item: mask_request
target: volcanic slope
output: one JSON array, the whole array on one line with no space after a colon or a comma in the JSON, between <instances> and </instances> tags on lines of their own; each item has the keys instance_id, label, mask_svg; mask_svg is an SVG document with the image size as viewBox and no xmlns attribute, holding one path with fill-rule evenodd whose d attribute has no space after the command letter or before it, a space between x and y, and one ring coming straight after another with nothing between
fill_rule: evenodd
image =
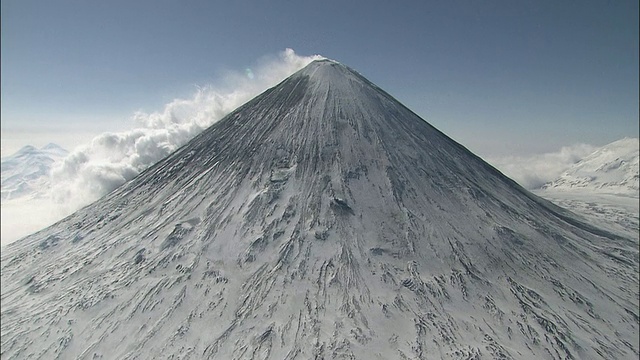
<instances>
[{"instance_id":1,"label":"volcanic slope","mask_svg":"<svg viewBox=\"0 0 640 360\"><path fill-rule=\"evenodd\" d=\"M583 224L571 214L531 194L431 126L353 70L331 60L315 61L233 112L174 153L102 199L42 231L3 248L1 264L1 359L33 358L312 359L493 359L638 358L638 243Z\"/></svg>"}]
</instances>

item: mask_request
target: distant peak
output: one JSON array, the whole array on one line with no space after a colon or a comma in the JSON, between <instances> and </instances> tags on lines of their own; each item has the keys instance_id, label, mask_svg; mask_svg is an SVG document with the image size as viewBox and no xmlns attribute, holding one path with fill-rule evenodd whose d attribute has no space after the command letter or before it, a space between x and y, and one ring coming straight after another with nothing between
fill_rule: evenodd
<instances>
[{"instance_id":1,"label":"distant peak","mask_svg":"<svg viewBox=\"0 0 640 360\"><path fill-rule=\"evenodd\" d=\"M315 60L308 64L303 70L308 69L330 68L342 68L349 69L346 66L334 60L325 58L321 59Z\"/></svg>"},{"instance_id":2,"label":"distant peak","mask_svg":"<svg viewBox=\"0 0 640 360\"><path fill-rule=\"evenodd\" d=\"M26 145L16 152L16 154L22 154L32 152L36 150L37 150L34 146L30 145Z\"/></svg>"},{"instance_id":3,"label":"distant peak","mask_svg":"<svg viewBox=\"0 0 640 360\"><path fill-rule=\"evenodd\" d=\"M298 72L299 75L308 76L312 79L322 82L329 81L334 82L344 80L348 78L359 78L361 75L349 67L335 60L324 58L322 59L314 60Z\"/></svg>"},{"instance_id":4,"label":"distant peak","mask_svg":"<svg viewBox=\"0 0 640 360\"><path fill-rule=\"evenodd\" d=\"M63 149L62 147L54 143L49 143L47 144L41 148L42 150L55 149Z\"/></svg>"},{"instance_id":5,"label":"distant peak","mask_svg":"<svg viewBox=\"0 0 640 360\"><path fill-rule=\"evenodd\" d=\"M320 65L333 64L337 64L342 65L337 61L332 59L326 58L321 58L323 59L319 59L312 61L312 63L316 63Z\"/></svg>"}]
</instances>

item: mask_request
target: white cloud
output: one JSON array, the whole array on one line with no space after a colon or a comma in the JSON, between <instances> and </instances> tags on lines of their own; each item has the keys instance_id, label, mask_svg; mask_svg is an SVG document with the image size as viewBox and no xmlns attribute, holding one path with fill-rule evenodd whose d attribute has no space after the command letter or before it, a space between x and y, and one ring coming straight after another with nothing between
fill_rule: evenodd
<instances>
[{"instance_id":1,"label":"white cloud","mask_svg":"<svg viewBox=\"0 0 640 360\"><path fill-rule=\"evenodd\" d=\"M314 60L323 58L319 55L309 56L299 56L291 49L287 49L275 56L268 56L260 59L254 68L228 72L222 76L219 84L200 87L190 99L176 99L166 104L161 111L151 113L137 112L131 117L137 128L121 132L109 132L98 135L88 144L79 146L52 170L49 190L35 198L26 199L21 203L2 203L2 241L3 245L40 228L48 225L106 194L163 158L245 102L281 81ZM24 214L30 214L28 223L24 221Z\"/></svg>"},{"instance_id":2,"label":"white cloud","mask_svg":"<svg viewBox=\"0 0 640 360\"><path fill-rule=\"evenodd\" d=\"M527 189L537 189L546 183L554 180L572 165L593 152L597 148L587 144L575 144L575 145L563 147L558 151L549 153L526 156L510 156L490 158L486 159L492 165Z\"/></svg>"},{"instance_id":3,"label":"white cloud","mask_svg":"<svg viewBox=\"0 0 640 360\"><path fill-rule=\"evenodd\" d=\"M56 202L74 204L78 208L91 202L111 191L126 181L131 179L148 167L165 157L199 133L219 120L242 104L268 88L273 86L320 56L298 56L292 49L287 49L275 57L266 57L259 61L258 65L249 71L227 72L219 85L211 85L199 89L191 99L176 99L165 105L162 111L151 113L138 112L133 115L133 120L139 127L129 131L117 133L105 133L93 139L90 144L77 148L57 167L52 171L52 195Z\"/></svg>"},{"instance_id":4,"label":"white cloud","mask_svg":"<svg viewBox=\"0 0 640 360\"><path fill-rule=\"evenodd\" d=\"M1 225L0 228L0 244L3 246L25 236L35 232L54 223L73 212L47 199L31 199L3 200L0 212Z\"/></svg>"}]
</instances>

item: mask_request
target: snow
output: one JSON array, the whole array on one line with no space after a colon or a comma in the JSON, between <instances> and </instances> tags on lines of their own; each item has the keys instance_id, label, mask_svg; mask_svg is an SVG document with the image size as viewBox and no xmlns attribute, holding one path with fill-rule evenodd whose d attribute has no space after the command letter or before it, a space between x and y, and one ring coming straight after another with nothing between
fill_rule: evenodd
<instances>
[{"instance_id":1,"label":"snow","mask_svg":"<svg viewBox=\"0 0 640 360\"><path fill-rule=\"evenodd\" d=\"M639 237L639 222L640 206L638 191L638 183L640 168L639 162L640 154L640 143L638 138L624 138L599 148L567 169L559 178L533 191L538 195L547 199L584 217L586 221L617 234L635 239Z\"/></svg>"},{"instance_id":2,"label":"snow","mask_svg":"<svg viewBox=\"0 0 640 360\"><path fill-rule=\"evenodd\" d=\"M46 229L4 247L1 256L1 358L59 358L303 359L314 358L401 359L638 358L638 239L588 224L585 219L530 193L424 121L352 69L331 60L316 61L244 105L157 164L103 198Z\"/></svg>"},{"instance_id":3,"label":"snow","mask_svg":"<svg viewBox=\"0 0 640 360\"><path fill-rule=\"evenodd\" d=\"M551 201L560 206L570 210L577 214L582 215L585 219L588 222L622 236L637 239L639 235L640 223L639 219L640 209L638 197L626 196L618 194L600 193L589 190L579 188L577 189L542 189L534 191L535 194Z\"/></svg>"},{"instance_id":4,"label":"snow","mask_svg":"<svg viewBox=\"0 0 640 360\"><path fill-rule=\"evenodd\" d=\"M50 172L55 163L64 159L68 152L56 144L48 144L39 149L29 145L24 147L14 154L3 158L0 163L1 173L1 235L1 244L4 245L49 226L72 212L57 204L54 204L46 195L51 186Z\"/></svg>"},{"instance_id":5,"label":"snow","mask_svg":"<svg viewBox=\"0 0 640 360\"><path fill-rule=\"evenodd\" d=\"M553 182L544 185L542 189L561 190L581 189L593 192L630 196L638 198L639 190L640 145L638 138L624 138L600 148L574 165Z\"/></svg>"},{"instance_id":6,"label":"snow","mask_svg":"<svg viewBox=\"0 0 640 360\"><path fill-rule=\"evenodd\" d=\"M34 197L42 194L42 189L46 188L49 180L49 174L54 163L64 158L68 153L66 150L55 144L47 144L40 149L27 145L14 154L5 158L0 162L1 172L1 180L2 184L1 188L2 200L7 200L24 197Z\"/></svg>"}]
</instances>

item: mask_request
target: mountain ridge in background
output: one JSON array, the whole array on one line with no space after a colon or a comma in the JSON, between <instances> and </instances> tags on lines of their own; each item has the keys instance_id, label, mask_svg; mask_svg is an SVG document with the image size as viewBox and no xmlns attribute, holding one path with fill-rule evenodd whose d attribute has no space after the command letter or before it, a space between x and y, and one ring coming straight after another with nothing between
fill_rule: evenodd
<instances>
[{"instance_id":1,"label":"mountain ridge in background","mask_svg":"<svg viewBox=\"0 0 640 360\"><path fill-rule=\"evenodd\" d=\"M1 192L2 200L10 200L27 196L37 196L48 188L50 172L53 164L68 155L68 151L53 143L50 143L39 149L30 145L25 146L12 155L2 158L0 163L1 173Z\"/></svg>"},{"instance_id":2,"label":"mountain ridge in background","mask_svg":"<svg viewBox=\"0 0 640 360\"><path fill-rule=\"evenodd\" d=\"M591 154L580 160L568 169L557 179L544 185L542 189L561 191L581 190L600 193L604 193L638 197L639 189L640 146L638 138L625 138L611 143L599 148Z\"/></svg>"},{"instance_id":3,"label":"mountain ridge in background","mask_svg":"<svg viewBox=\"0 0 640 360\"><path fill-rule=\"evenodd\" d=\"M640 205L638 201L639 158L640 154L638 138L625 138L600 147L571 166L555 180L548 183L539 189L533 189L534 193L585 217L587 221L601 228L606 228L612 232L638 240L640 228Z\"/></svg>"},{"instance_id":4,"label":"mountain ridge in background","mask_svg":"<svg viewBox=\"0 0 640 360\"><path fill-rule=\"evenodd\" d=\"M638 356L638 253L635 241L586 224L569 212L530 193L436 129L353 70L332 60L316 61L245 104L163 160L103 198L46 229L3 248L1 260L2 294L1 357L134 358L291 359L327 358L408 359L627 358Z\"/></svg>"}]
</instances>

